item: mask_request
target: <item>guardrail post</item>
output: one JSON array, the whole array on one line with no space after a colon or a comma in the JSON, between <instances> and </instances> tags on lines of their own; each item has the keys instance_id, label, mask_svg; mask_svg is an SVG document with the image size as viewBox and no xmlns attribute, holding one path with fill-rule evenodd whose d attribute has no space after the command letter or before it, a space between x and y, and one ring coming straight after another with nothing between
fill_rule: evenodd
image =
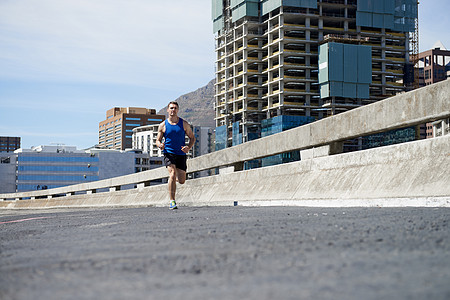
<instances>
[{"instance_id":1,"label":"guardrail post","mask_svg":"<svg viewBox=\"0 0 450 300\"><path fill-rule=\"evenodd\" d=\"M119 186L113 186L115 187L110 187L109 190L110 192L119 191L120 191L121 187Z\"/></svg>"},{"instance_id":2,"label":"guardrail post","mask_svg":"<svg viewBox=\"0 0 450 300\"><path fill-rule=\"evenodd\" d=\"M91 189L93 190L87 190L86 193L88 194L92 194L96 193L96 189Z\"/></svg>"},{"instance_id":3,"label":"guardrail post","mask_svg":"<svg viewBox=\"0 0 450 300\"><path fill-rule=\"evenodd\" d=\"M53 195L49 195L48 194L47 199L52 199L53 197Z\"/></svg>"},{"instance_id":4,"label":"guardrail post","mask_svg":"<svg viewBox=\"0 0 450 300\"><path fill-rule=\"evenodd\" d=\"M339 154L343 153L343 142L341 141L337 141L339 142L333 142L329 144L329 155Z\"/></svg>"},{"instance_id":5,"label":"guardrail post","mask_svg":"<svg viewBox=\"0 0 450 300\"><path fill-rule=\"evenodd\" d=\"M66 193L66 196L71 196L75 195L75 192L70 192Z\"/></svg>"},{"instance_id":6,"label":"guardrail post","mask_svg":"<svg viewBox=\"0 0 450 300\"><path fill-rule=\"evenodd\" d=\"M244 170L244 162L238 162L234 164L233 163L234 171L235 172Z\"/></svg>"},{"instance_id":7,"label":"guardrail post","mask_svg":"<svg viewBox=\"0 0 450 300\"><path fill-rule=\"evenodd\" d=\"M327 156L331 154L331 146L329 145L324 145L326 146L314 147L309 149L301 150L300 151L300 156L301 160L314 159L312 158Z\"/></svg>"},{"instance_id":8,"label":"guardrail post","mask_svg":"<svg viewBox=\"0 0 450 300\"><path fill-rule=\"evenodd\" d=\"M137 189L144 189L142 188L147 187L151 185L150 183L152 182L149 181L144 181L146 182L137 183Z\"/></svg>"}]
</instances>

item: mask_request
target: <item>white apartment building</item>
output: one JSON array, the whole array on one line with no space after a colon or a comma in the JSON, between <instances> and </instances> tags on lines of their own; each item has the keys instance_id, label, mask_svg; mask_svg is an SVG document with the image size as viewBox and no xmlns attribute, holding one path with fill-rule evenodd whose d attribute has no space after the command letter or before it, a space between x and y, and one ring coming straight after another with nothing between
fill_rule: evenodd
<instances>
[{"instance_id":1,"label":"white apartment building","mask_svg":"<svg viewBox=\"0 0 450 300\"><path fill-rule=\"evenodd\" d=\"M145 153L149 154L151 158L152 157L161 157L162 153L160 149L156 146L156 142L158 131L158 124L142 126L133 129L133 135L132 139L133 143L133 149L138 149ZM188 154L188 158L196 157L211 152L213 143L212 140L213 128L208 127L196 126L191 126L195 137L196 141L192 149ZM189 139L186 135L186 144L188 144Z\"/></svg>"},{"instance_id":2,"label":"white apartment building","mask_svg":"<svg viewBox=\"0 0 450 300\"><path fill-rule=\"evenodd\" d=\"M153 125L149 125L137 127L133 129L132 138L132 145L133 149L138 149L145 153L149 154L150 157L161 157L162 153L160 149L156 146L156 142L158 131L159 124L155 124Z\"/></svg>"}]
</instances>

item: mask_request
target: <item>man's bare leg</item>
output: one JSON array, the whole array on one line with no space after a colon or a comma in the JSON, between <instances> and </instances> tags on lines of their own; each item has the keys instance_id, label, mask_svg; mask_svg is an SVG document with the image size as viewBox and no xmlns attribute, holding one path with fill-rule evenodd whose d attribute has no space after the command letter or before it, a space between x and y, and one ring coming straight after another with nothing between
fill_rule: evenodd
<instances>
[{"instance_id":1,"label":"man's bare leg","mask_svg":"<svg viewBox=\"0 0 450 300\"><path fill-rule=\"evenodd\" d=\"M168 168L169 174L168 186L170 201L175 200L176 187L177 175L177 170L175 166L176 165L170 165L166 168Z\"/></svg>"},{"instance_id":2,"label":"man's bare leg","mask_svg":"<svg viewBox=\"0 0 450 300\"><path fill-rule=\"evenodd\" d=\"M180 184L184 184L186 180L186 172L180 169L176 169L177 173L177 180Z\"/></svg>"},{"instance_id":3,"label":"man's bare leg","mask_svg":"<svg viewBox=\"0 0 450 300\"><path fill-rule=\"evenodd\" d=\"M180 184L184 184L186 180L186 172L182 170L176 168L175 165L172 164L167 167L169 172L168 188L171 205L170 206L171 209L176 208L175 198L176 192L176 184L177 180Z\"/></svg>"}]
</instances>

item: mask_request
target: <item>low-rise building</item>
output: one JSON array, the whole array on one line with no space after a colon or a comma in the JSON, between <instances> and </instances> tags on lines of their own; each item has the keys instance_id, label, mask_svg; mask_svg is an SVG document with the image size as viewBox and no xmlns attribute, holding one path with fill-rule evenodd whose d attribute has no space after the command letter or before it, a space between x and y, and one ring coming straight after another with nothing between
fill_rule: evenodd
<instances>
[{"instance_id":1,"label":"low-rise building","mask_svg":"<svg viewBox=\"0 0 450 300\"><path fill-rule=\"evenodd\" d=\"M12 193L16 191L16 155L12 152L0 152L0 193Z\"/></svg>"},{"instance_id":2,"label":"low-rise building","mask_svg":"<svg viewBox=\"0 0 450 300\"><path fill-rule=\"evenodd\" d=\"M449 79L450 69L450 51L446 49L442 42L438 41L433 46L433 48L423 52L419 53L418 57L419 85L421 87ZM426 138L432 138L437 136L444 135L448 132L448 119L444 120L441 120L425 124L418 126L421 139Z\"/></svg>"},{"instance_id":3,"label":"low-rise building","mask_svg":"<svg viewBox=\"0 0 450 300\"><path fill-rule=\"evenodd\" d=\"M148 170L162 166L162 158L158 157L152 157L137 150L127 150L123 151L119 150L94 148L86 150L79 150L72 146L56 145L58 146L40 146L29 149L18 149L10 157L10 161L15 161L14 173L8 172L8 180L14 180L15 184L15 191L19 192L53 188L110 178Z\"/></svg>"},{"instance_id":4,"label":"low-rise building","mask_svg":"<svg viewBox=\"0 0 450 300\"><path fill-rule=\"evenodd\" d=\"M133 149L139 149L144 153L148 153L152 157L161 157L162 153L160 149L156 146L156 142L158 131L159 124L149 125L137 127L133 129L132 142Z\"/></svg>"},{"instance_id":5,"label":"low-rise building","mask_svg":"<svg viewBox=\"0 0 450 300\"><path fill-rule=\"evenodd\" d=\"M193 147L193 157L195 157L203 155L208 153L213 152L214 146L214 138L213 136L214 132L214 128L201 126L194 126L192 127L194 135L196 139L195 143Z\"/></svg>"}]
</instances>

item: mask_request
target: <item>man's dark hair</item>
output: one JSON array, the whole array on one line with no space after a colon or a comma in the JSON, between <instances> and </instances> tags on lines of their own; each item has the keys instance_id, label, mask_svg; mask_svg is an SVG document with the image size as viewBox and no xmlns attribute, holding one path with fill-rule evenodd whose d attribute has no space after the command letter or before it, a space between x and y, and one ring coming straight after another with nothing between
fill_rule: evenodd
<instances>
[{"instance_id":1,"label":"man's dark hair","mask_svg":"<svg viewBox=\"0 0 450 300\"><path fill-rule=\"evenodd\" d=\"M179 104L175 101L170 101L172 102L169 102L168 106L170 106L170 104L174 104L175 105L179 108Z\"/></svg>"}]
</instances>

